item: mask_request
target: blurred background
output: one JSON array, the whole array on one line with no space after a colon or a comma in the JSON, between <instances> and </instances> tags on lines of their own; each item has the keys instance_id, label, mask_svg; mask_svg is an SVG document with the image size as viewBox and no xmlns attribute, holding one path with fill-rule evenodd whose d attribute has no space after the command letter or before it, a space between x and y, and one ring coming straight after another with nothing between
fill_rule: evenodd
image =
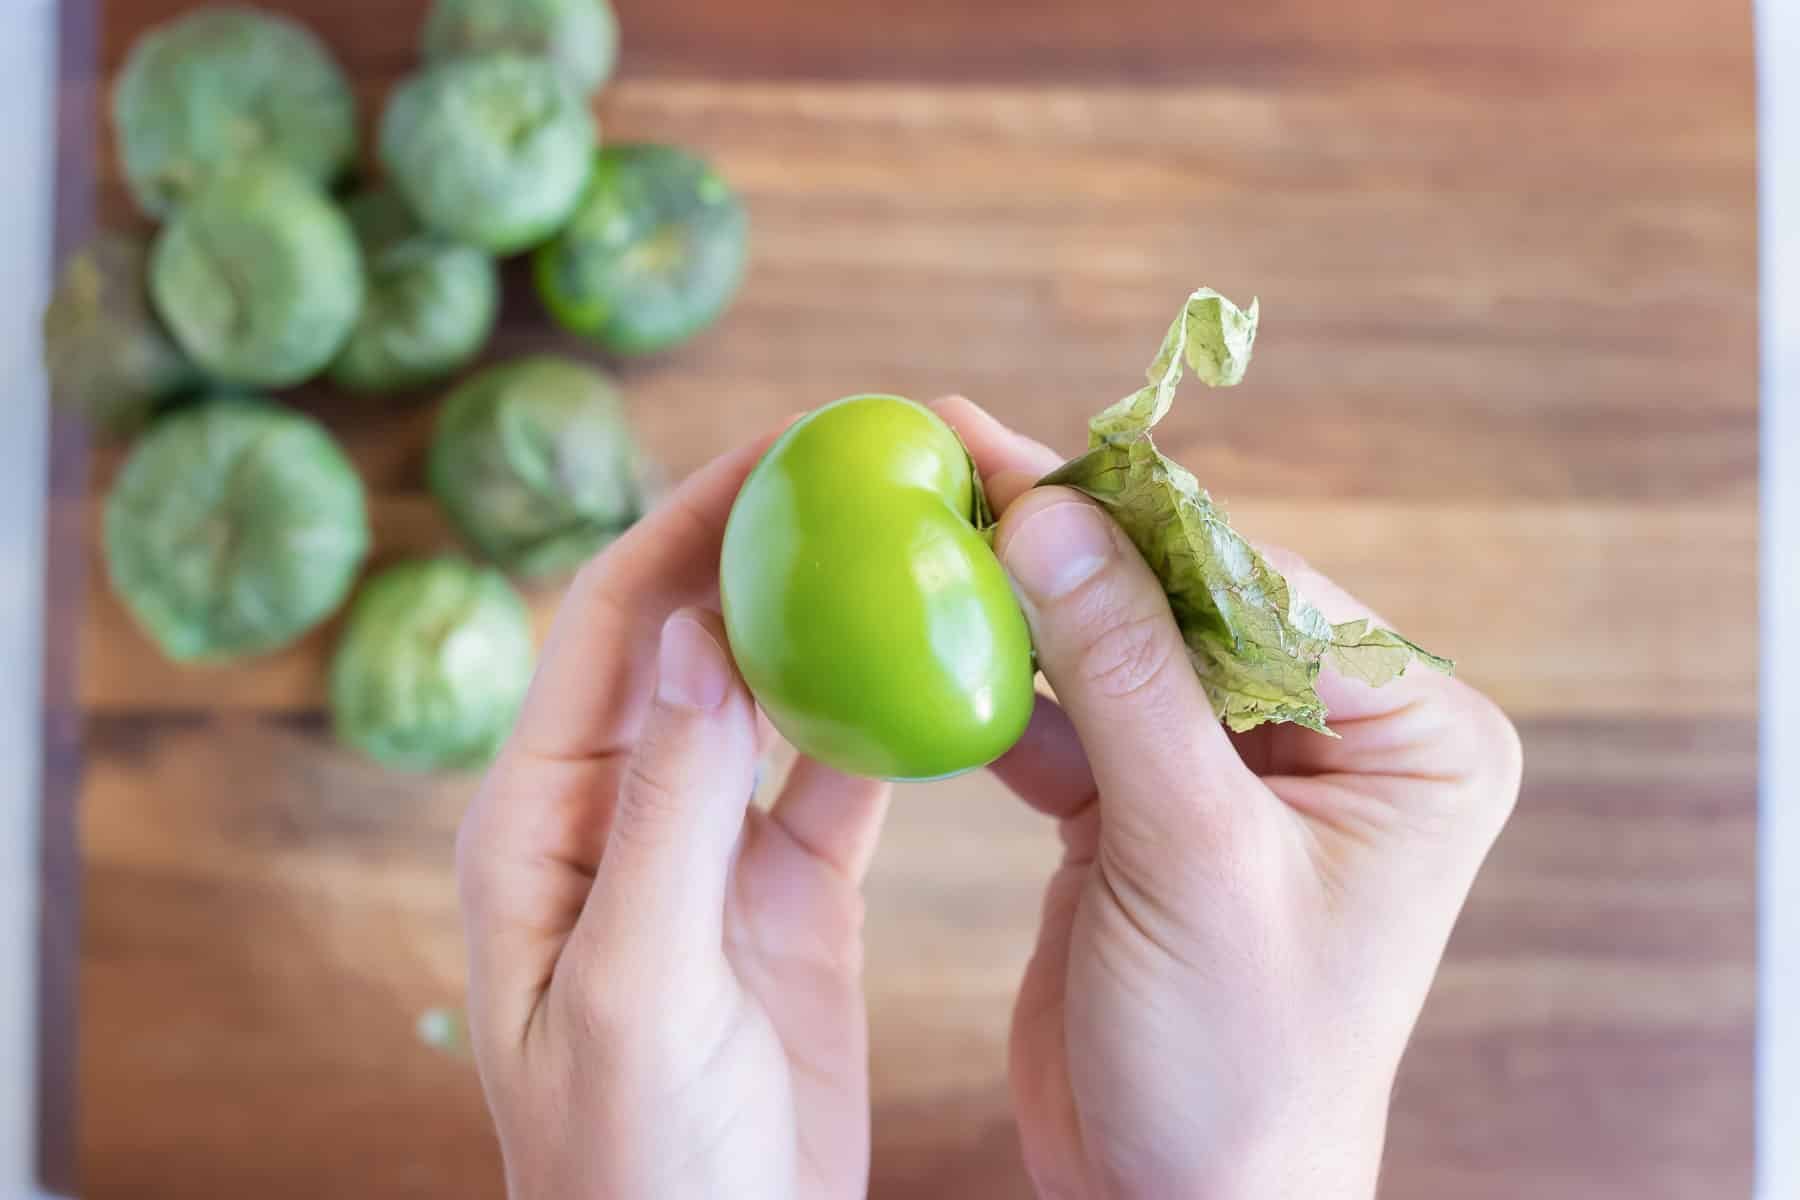
<instances>
[{"instance_id":1,"label":"blurred background","mask_svg":"<svg viewBox=\"0 0 1800 1200\"><path fill-rule=\"evenodd\" d=\"M1032 436L1075 453L1090 413L1134 387L1174 306L1200 283L1264 307L1255 366L1236 392L1187 396L1158 436L1250 533L1297 548L1507 707L1525 736L1526 790L1459 927L1401 1075L1382 1196L1611 1200L1750 1196L1755 1168L1758 976L1758 463L1795 448L1792 423L1759 435L1756 45L1750 6L1699 0L1520 0L1499 6L1277 0L1267 4L618 0L621 66L596 101L603 134L673 142L703 153L743 196L752 231L746 286L717 327L655 360L610 365L554 329L514 265L486 362L550 347L608 365L648 452L675 477L804 408L853 392L965 393ZM334 622L278 653L220 669L179 668L160 657L104 583L97 506L127 451L45 411L32 334L52 264L99 225L146 228L124 188L106 92L139 34L195 6L178 0L14 2L0 17L0 84L39 99L0 129L0 155L27 166L0 206L0 269L20 287L0 357L23 395L7 425L0 573L35 582L0 617L19 720L0 724L0 820L25 833L6 848L0 944L39 947L6 1067L39 1083L0 1117L55 1190L91 1196L490 1196L498 1193L497 1157L470 1064L418 1035L421 1017L459 1005L463 966L449 849L473 776L391 774L332 741L323 706ZM1026 1197L1003 1077L1005 1024L1056 845L1055 832L981 776L903 790L870 879L869 964L876 1099L873 1197ZM438 392L385 400L308 384L282 396L329 426L368 485L378 562L457 545L422 480ZM414 67L426 0L273 0L323 38L355 83L365 143L390 87ZM1766 1175L1767 1200L1800 1195L1800 1178ZM1764 1082L1764 1122L1797 1112ZM1764 1126L1771 1162L1800 1135ZM557 590L527 589L541 622Z\"/></svg>"}]
</instances>

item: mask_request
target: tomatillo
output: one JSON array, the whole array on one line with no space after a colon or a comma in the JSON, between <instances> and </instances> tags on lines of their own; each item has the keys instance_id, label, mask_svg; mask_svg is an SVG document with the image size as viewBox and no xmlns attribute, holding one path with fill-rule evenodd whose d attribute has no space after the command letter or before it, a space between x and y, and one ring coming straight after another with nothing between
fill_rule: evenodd
<instances>
[{"instance_id":1,"label":"tomatillo","mask_svg":"<svg viewBox=\"0 0 1800 1200\"><path fill-rule=\"evenodd\" d=\"M984 765L1007 751L1022 733L1032 712L1034 667L1028 627L1003 570L983 533L988 511L968 454L955 433L929 409L896 396L864 395L842 399L799 420L777 440L748 477L730 514L723 542L720 590L730 648L753 694L776 727L803 753L844 772L899 781L939 778Z\"/></svg>"},{"instance_id":2,"label":"tomatillo","mask_svg":"<svg viewBox=\"0 0 1800 1200\"><path fill-rule=\"evenodd\" d=\"M729 305L742 282L747 259L748 215L733 189L704 161L674 146L628 143L599 150L583 194L566 226L533 255L538 292L556 322L616 355L638 355L673 349L713 323Z\"/></svg>"}]
</instances>

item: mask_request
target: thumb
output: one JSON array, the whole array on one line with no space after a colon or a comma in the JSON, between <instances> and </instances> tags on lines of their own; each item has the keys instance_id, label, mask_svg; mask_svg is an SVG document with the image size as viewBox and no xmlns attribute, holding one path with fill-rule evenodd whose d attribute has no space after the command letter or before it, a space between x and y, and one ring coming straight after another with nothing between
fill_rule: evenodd
<instances>
[{"instance_id":1,"label":"thumb","mask_svg":"<svg viewBox=\"0 0 1800 1200\"><path fill-rule=\"evenodd\" d=\"M656 957L687 957L699 949L719 947L731 862L754 784L757 732L753 703L724 647L725 637L718 615L691 608L677 611L662 627L654 702L622 773L614 818L595 882L573 937Z\"/></svg>"},{"instance_id":2,"label":"thumb","mask_svg":"<svg viewBox=\"0 0 1800 1200\"><path fill-rule=\"evenodd\" d=\"M1227 833L1252 778L1225 734L1192 668L1162 587L1122 530L1100 507L1069 488L1039 488L1018 499L1004 514L996 547L1018 590L1034 639L1039 663L1081 738L1101 800L1102 839L1116 848L1134 847L1128 861L1147 866L1166 861L1180 869L1197 839L1214 842Z\"/></svg>"}]
</instances>

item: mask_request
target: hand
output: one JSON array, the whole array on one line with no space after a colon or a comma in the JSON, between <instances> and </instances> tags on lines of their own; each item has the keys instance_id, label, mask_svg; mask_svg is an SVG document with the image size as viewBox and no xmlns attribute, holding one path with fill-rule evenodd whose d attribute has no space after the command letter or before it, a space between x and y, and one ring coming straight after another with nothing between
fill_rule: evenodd
<instances>
[{"instance_id":1,"label":"hand","mask_svg":"<svg viewBox=\"0 0 1800 1200\"><path fill-rule=\"evenodd\" d=\"M1026 802L1059 819L1066 854L1045 895L1041 933L1018 997L1011 1038L1011 1076L1027 1167L1043 1197L1365 1200L1374 1195L1392 1082L1403 1050L1474 874L1509 813L1520 782L1520 742L1500 710L1464 683L1419 670L1380 690L1326 673L1319 685L1340 741L1286 725L1230 736L1212 715L1158 584L1128 540L1098 507L1068 489L1028 489L1059 457L1007 430L965 400L937 406L971 448L1002 518L996 546L1027 611L1041 665L1061 704L1041 698L1025 738L993 768ZM1271 551L1276 566L1334 622L1369 615L1367 609L1293 556Z\"/></svg>"},{"instance_id":2,"label":"hand","mask_svg":"<svg viewBox=\"0 0 1800 1200\"><path fill-rule=\"evenodd\" d=\"M458 837L459 876L471 953L470 1016L473 1047L503 1148L509 1195L518 1200L685 1197L854 1197L866 1191L869 1138L866 1017L860 982L863 877L887 800L886 785L848 778L802 759L768 813L749 807L761 733L754 707L727 654L720 618L700 605L714 605L722 528L737 489L766 442L713 462L579 574L561 608L515 732L485 780Z\"/></svg>"}]
</instances>

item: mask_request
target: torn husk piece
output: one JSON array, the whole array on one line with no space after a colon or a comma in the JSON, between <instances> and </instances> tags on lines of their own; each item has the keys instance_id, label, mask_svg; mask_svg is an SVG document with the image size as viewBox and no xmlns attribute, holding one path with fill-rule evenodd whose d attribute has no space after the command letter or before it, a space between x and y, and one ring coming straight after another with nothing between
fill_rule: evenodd
<instances>
[{"instance_id":1,"label":"torn husk piece","mask_svg":"<svg viewBox=\"0 0 1800 1200\"><path fill-rule=\"evenodd\" d=\"M1192 661L1219 717L1236 732L1268 722L1292 722L1326 734L1328 713L1314 686L1324 656L1343 674L1378 687L1400 676L1414 659L1446 673L1454 664L1362 619L1332 626L1236 531L1189 472L1157 452L1149 432L1168 411L1185 366L1209 386L1231 386L1241 381L1250 359L1258 322L1258 303L1242 311L1219 293L1203 288L1190 295L1149 369L1147 385L1103 411L1090 421L1090 450L1040 481L1078 489L1103 505L1126 532L1163 584Z\"/></svg>"}]
</instances>

